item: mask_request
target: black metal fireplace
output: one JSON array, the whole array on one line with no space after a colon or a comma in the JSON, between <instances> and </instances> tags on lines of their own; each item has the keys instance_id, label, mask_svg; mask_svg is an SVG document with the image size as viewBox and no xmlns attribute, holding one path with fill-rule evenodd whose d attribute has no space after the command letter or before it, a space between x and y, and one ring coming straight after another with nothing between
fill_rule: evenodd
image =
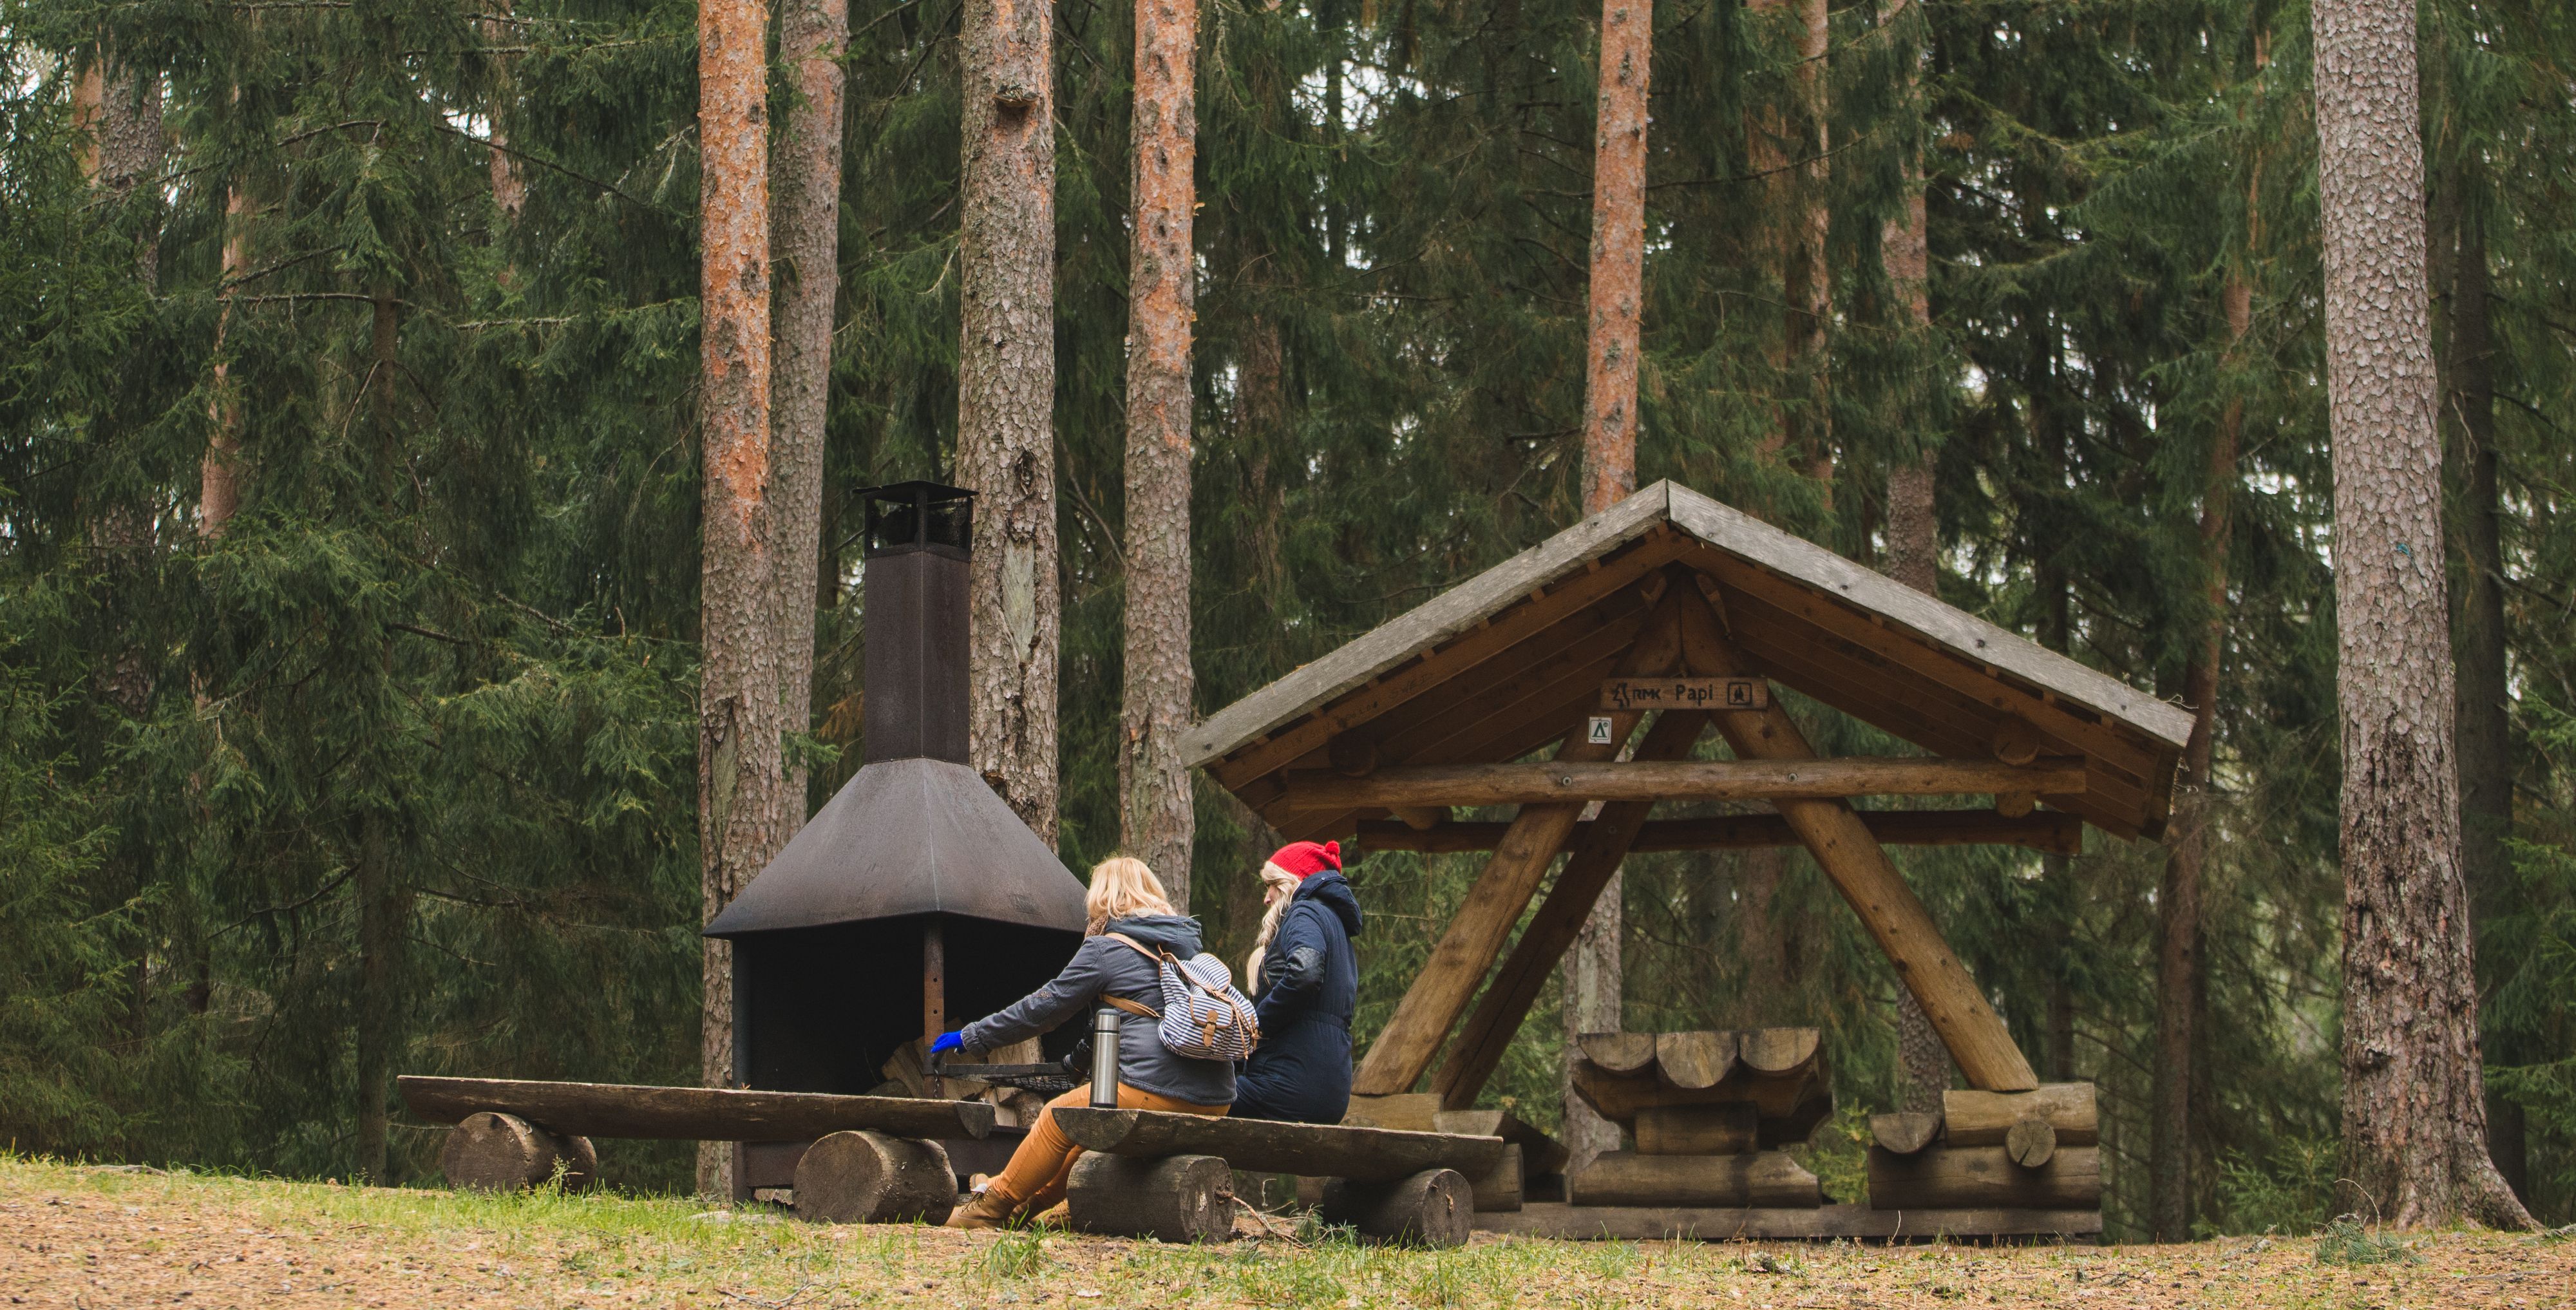
<instances>
[{"instance_id":1,"label":"black metal fireplace","mask_svg":"<svg viewBox=\"0 0 2576 1310\"><path fill-rule=\"evenodd\" d=\"M865 1093L881 1084L880 1068L905 1044L1006 1005L1054 976L1078 946L1085 921L1082 884L968 765L968 573L973 493L933 483L911 481L866 491L863 766L704 931L734 945L736 1082L754 1089Z\"/></svg>"}]
</instances>

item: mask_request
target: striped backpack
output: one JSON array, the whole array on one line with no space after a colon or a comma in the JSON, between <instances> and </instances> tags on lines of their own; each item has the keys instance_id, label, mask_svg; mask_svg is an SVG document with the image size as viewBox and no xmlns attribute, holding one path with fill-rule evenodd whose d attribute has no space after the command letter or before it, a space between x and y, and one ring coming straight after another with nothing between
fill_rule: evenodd
<instances>
[{"instance_id":1,"label":"striped backpack","mask_svg":"<svg viewBox=\"0 0 2576 1310\"><path fill-rule=\"evenodd\" d=\"M1167 1050L1187 1058L1233 1061L1246 1060L1257 1046L1260 1036L1252 1002L1233 986L1229 967L1218 957L1205 951L1183 962L1168 952L1150 949L1123 934L1103 933L1154 961L1165 1007L1159 1012L1138 1002L1108 996L1102 999L1116 1008L1158 1021L1157 1033Z\"/></svg>"}]
</instances>

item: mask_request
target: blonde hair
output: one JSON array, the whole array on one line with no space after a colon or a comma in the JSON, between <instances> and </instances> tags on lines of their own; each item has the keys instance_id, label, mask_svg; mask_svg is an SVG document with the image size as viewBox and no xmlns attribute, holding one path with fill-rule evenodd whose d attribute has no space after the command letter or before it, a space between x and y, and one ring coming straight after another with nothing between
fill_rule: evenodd
<instances>
[{"instance_id":1,"label":"blonde hair","mask_svg":"<svg viewBox=\"0 0 2576 1310\"><path fill-rule=\"evenodd\" d=\"M1087 933L1099 934L1110 920L1146 913L1170 915L1176 912L1161 881L1143 861L1129 856L1114 856L1093 867L1085 899L1088 922Z\"/></svg>"},{"instance_id":2,"label":"blonde hair","mask_svg":"<svg viewBox=\"0 0 2576 1310\"><path fill-rule=\"evenodd\" d=\"M1256 991L1261 987L1264 958L1276 931L1294 900L1303 879L1267 860L1259 872L1270 898L1252 950L1246 962L1247 989Z\"/></svg>"}]
</instances>

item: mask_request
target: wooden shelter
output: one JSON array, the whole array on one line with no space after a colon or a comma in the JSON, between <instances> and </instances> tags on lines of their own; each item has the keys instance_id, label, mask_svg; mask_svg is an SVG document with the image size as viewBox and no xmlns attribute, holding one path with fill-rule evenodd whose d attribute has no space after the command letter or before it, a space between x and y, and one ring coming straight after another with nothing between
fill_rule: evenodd
<instances>
[{"instance_id":1,"label":"wooden shelter","mask_svg":"<svg viewBox=\"0 0 2576 1310\"><path fill-rule=\"evenodd\" d=\"M1379 848L1494 851L1428 962L1359 1066L1357 1095L1408 1093L1448 1047L1432 1087L1450 1109L1470 1106L1612 873L1630 850L1796 843L1808 850L1869 928L1975 1090L2024 1093L2039 1086L2029 1063L1884 852L1883 842L2005 842L2072 851L2084 822L2126 839L2160 834L2191 717L2182 710L1692 491L1664 481L1461 584L1201 722L1186 753L1289 838L1354 837ZM1924 756L1820 759L1770 692L1783 684L1922 748ZM1715 820L1650 819L1657 800L1768 801L1774 814ZM1850 798L1891 795L1992 797L1974 809L1858 812ZM1569 860L1530 927L1504 959L1505 944L1560 853ZM1508 823L1456 821L1454 807L1517 805ZM1693 762L1693 745L1713 726L1735 758Z\"/></svg>"}]
</instances>

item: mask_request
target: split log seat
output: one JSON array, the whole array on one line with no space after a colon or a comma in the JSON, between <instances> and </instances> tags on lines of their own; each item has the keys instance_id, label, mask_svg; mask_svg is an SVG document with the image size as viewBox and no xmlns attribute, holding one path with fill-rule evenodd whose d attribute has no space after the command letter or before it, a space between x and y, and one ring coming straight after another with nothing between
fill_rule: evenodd
<instances>
[{"instance_id":1,"label":"split log seat","mask_svg":"<svg viewBox=\"0 0 2576 1310\"><path fill-rule=\"evenodd\" d=\"M1439 1095L1431 1093L1405 1093L1380 1096L1352 1096L1343 1124L1347 1126L1502 1138L1506 1144L1503 1160L1486 1175L1469 1175L1478 1212L1517 1209L1525 1198L1562 1199L1569 1151L1553 1137L1502 1109L1441 1110ZM1300 1198L1310 1204L1320 1203L1323 1178L1309 1178L1300 1183Z\"/></svg>"},{"instance_id":2,"label":"split log seat","mask_svg":"<svg viewBox=\"0 0 2576 1310\"><path fill-rule=\"evenodd\" d=\"M1464 1242L1473 1220L1475 1179L1493 1175L1505 1165L1508 1145L1501 1137L1248 1120L1143 1110L1078 1107L1054 1110L1055 1122L1071 1141L1089 1153L1076 1167L1068 1191L1070 1223L1076 1230L1177 1240L1215 1240L1231 1228L1230 1202L1220 1206L1214 1189L1230 1188L1232 1170L1326 1177L1321 1213L1326 1222L1348 1223L1371 1239L1453 1247ZM1206 1215L1223 1210L1224 1226ZM1119 1158L1126 1163L1092 1162L1099 1157Z\"/></svg>"},{"instance_id":3,"label":"split log seat","mask_svg":"<svg viewBox=\"0 0 2576 1310\"><path fill-rule=\"evenodd\" d=\"M397 1087L411 1113L427 1123L455 1125L443 1154L451 1187L505 1189L544 1185L562 1162L565 1184L586 1183L597 1167L591 1137L741 1142L743 1171L754 1186L794 1186L800 1214L832 1222L940 1221L954 1203L957 1182L940 1141L982 1139L994 1131L994 1108L982 1102L831 1094L525 1080L402 1076Z\"/></svg>"}]
</instances>

